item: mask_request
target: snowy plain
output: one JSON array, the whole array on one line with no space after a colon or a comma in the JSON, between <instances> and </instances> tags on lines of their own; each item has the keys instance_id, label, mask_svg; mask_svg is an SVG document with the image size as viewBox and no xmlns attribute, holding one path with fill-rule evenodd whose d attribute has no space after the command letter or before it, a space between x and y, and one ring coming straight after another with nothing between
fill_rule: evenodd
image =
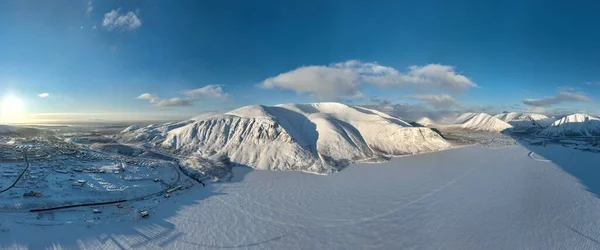
<instances>
[{"instance_id":1,"label":"snowy plain","mask_svg":"<svg viewBox=\"0 0 600 250\"><path fill-rule=\"evenodd\" d=\"M156 208L148 219L117 222L76 223L53 226L37 226L17 223L13 220L18 214L0 214L0 230L0 245L0 249L69 249L73 248L92 249L216 249L220 248L261 249L527 249L598 249L600 245L600 201L597 195L600 191L600 170L592 163L600 161L600 154L572 149L561 145L535 146L523 143L519 145L496 148L472 146L393 159L389 162L376 164L353 164L340 172L326 176L294 172L263 171L240 167L234 169L234 176L230 182L209 183L205 189L199 186L178 194Z\"/></svg>"}]
</instances>

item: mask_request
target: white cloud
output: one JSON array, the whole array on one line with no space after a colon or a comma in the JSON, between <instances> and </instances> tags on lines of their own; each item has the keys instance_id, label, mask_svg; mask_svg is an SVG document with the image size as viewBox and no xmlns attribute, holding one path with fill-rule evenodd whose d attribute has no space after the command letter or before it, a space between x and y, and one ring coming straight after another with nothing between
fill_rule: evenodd
<instances>
[{"instance_id":1,"label":"white cloud","mask_svg":"<svg viewBox=\"0 0 600 250\"><path fill-rule=\"evenodd\" d=\"M50 94L45 92L44 93L40 93L38 96L43 98L51 96L50 95Z\"/></svg>"},{"instance_id":2,"label":"white cloud","mask_svg":"<svg viewBox=\"0 0 600 250\"><path fill-rule=\"evenodd\" d=\"M566 102L590 102L593 100L583 92L579 92L565 91L559 91L559 93L555 96L550 96L538 99L525 99L522 101L525 105L541 107L544 106L549 106L558 104Z\"/></svg>"},{"instance_id":3,"label":"white cloud","mask_svg":"<svg viewBox=\"0 0 600 250\"><path fill-rule=\"evenodd\" d=\"M150 103L154 103L155 102L159 99L158 96L148 93L144 93L135 98L137 99L144 100L148 100Z\"/></svg>"},{"instance_id":4,"label":"white cloud","mask_svg":"<svg viewBox=\"0 0 600 250\"><path fill-rule=\"evenodd\" d=\"M87 6L86 13L88 16L90 15L94 8L92 0L88 0Z\"/></svg>"},{"instance_id":5,"label":"white cloud","mask_svg":"<svg viewBox=\"0 0 600 250\"><path fill-rule=\"evenodd\" d=\"M410 96L411 100L412 99L418 100L437 109L449 109L455 107L461 107L460 103L455 99L449 95L445 94L441 94L443 95L418 95Z\"/></svg>"},{"instance_id":6,"label":"white cloud","mask_svg":"<svg viewBox=\"0 0 600 250\"><path fill-rule=\"evenodd\" d=\"M215 99L222 98L229 98L230 94L224 92L222 86L223 85L207 85L207 86L200 88L189 90L182 91L182 94L193 97L202 98L211 98Z\"/></svg>"},{"instance_id":7,"label":"white cloud","mask_svg":"<svg viewBox=\"0 0 600 250\"><path fill-rule=\"evenodd\" d=\"M120 9L116 9L118 10L113 10L105 14L103 19L102 26L109 30L114 30L129 31L134 30L141 27L142 23L141 19L137 16L137 11L135 12L130 11L124 14L120 14Z\"/></svg>"},{"instance_id":8,"label":"white cloud","mask_svg":"<svg viewBox=\"0 0 600 250\"><path fill-rule=\"evenodd\" d=\"M362 83L367 83L382 87L410 86L447 89L452 91L459 92L477 86L474 82L465 76L456 73L453 67L439 64L430 64L423 66L410 66L407 72L403 73L391 67L381 65L375 62L366 63L356 60L345 61L325 66L305 66L264 80L258 86L265 88L277 88L291 90L300 93L307 93L319 99L344 98L359 98L363 97L360 87Z\"/></svg>"},{"instance_id":9,"label":"white cloud","mask_svg":"<svg viewBox=\"0 0 600 250\"><path fill-rule=\"evenodd\" d=\"M359 75L355 72L332 67L320 66L305 66L264 80L259 86L265 88L279 88L294 91L298 93L307 93L319 99L329 99L341 97L357 98L363 96L359 88L360 82Z\"/></svg>"},{"instance_id":10,"label":"white cloud","mask_svg":"<svg viewBox=\"0 0 600 250\"><path fill-rule=\"evenodd\" d=\"M158 96L154 94L148 93L143 93L136 97L136 99L148 101L147 102L157 107L164 108L175 107L190 106L197 102L217 100L227 100L232 96L228 93L224 92L222 85L208 85L201 88L189 90L181 91L181 93L186 97L176 97L168 99L163 99Z\"/></svg>"},{"instance_id":11,"label":"white cloud","mask_svg":"<svg viewBox=\"0 0 600 250\"><path fill-rule=\"evenodd\" d=\"M383 66L377 63L364 63L357 60L352 60L345 62L332 64L333 67L355 72L359 73L362 81L374 84L383 87L391 87L405 85L413 85L425 87L432 87L449 89L457 92L478 86L473 81L463 75L457 74L452 66L448 66L439 64L430 64L423 66L410 65L408 72L403 73L391 67Z\"/></svg>"},{"instance_id":12,"label":"white cloud","mask_svg":"<svg viewBox=\"0 0 600 250\"><path fill-rule=\"evenodd\" d=\"M462 91L471 88L478 87L475 83L465 76L456 73L453 67L437 64L430 64L423 66L413 66L409 67L410 70L407 75L408 79L405 80L406 83L414 83L427 85L431 85L437 87L448 88L455 91Z\"/></svg>"},{"instance_id":13,"label":"white cloud","mask_svg":"<svg viewBox=\"0 0 600 250\"><path fill-rule=\"evenodd\" d=\"M171 107L191 106L193 102L194 101L188 98L169 98L171 99L160 100L155 103L155 106L164 108Z\"/></svg>"}]
</instances>

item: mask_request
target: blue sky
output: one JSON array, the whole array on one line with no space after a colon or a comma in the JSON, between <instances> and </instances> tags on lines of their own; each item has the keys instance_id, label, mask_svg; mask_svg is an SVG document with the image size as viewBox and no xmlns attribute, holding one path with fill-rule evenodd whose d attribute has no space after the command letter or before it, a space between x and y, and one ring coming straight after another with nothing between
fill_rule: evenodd
<instances>
[{"instance_id":1,"label":"blue sky","mask_svg":"<svg viewBox=\"0 0 600 250\"><path fill-rule=\"evenodd\" d=\"M541 112L574 111L599 112L597 101L600 97L600 4L593 1L349 1L109 1L54 1L4 0L0 5L0 96L17 96L22 102L29 117L38 116L97 114L112 114L118 117L135 115L160 117L193 115L207 110L226 109L251 104L271 104L295 102L336 101L363 104L384 101L426 106L430 109L467 109L489 107L488 112L525 109Z\"/></svg>"}]
</instances>

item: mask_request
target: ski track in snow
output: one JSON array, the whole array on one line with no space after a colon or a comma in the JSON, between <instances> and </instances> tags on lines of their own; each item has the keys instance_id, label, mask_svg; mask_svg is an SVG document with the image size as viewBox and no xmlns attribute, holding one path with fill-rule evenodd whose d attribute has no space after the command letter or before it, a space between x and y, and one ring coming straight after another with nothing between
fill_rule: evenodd
<instances>
[{"instance_id":1,"label":"ski track in snow","mask_svg":"<svg viewBox=\"0 0 600 250\"><path fill-rule=\"evenodd\" d=\"M548 163L553 162L549 160L536 158L534 155L535 153L532 151L531 150L528 154L528 158L529 157L534 160L536 161L545 162L550 162Z\"/></svg>"}]
</instances>

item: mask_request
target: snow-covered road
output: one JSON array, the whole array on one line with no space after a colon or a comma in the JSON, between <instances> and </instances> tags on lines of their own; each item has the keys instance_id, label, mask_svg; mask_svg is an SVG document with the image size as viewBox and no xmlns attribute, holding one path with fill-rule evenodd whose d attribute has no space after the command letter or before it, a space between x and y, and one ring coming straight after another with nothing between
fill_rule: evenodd
<instances>
[{"instance_id":1,"label":"snow-covered road","mask_svg":"<svg viewBox=\"0 0 600 250\"><path fill-rule=\"evenodd\" d=\"M160 207L146 220L99 224L88 228L85 223L45 227L16 224L6 215L0 214L0 227L9 228L10 232L0 232L0 248L14 247L49 248L69 247L95 249L145 248L192 249L204 248L313 249L402 249L408 248L431 249L596 249L600 248L600 200L572 175L573 168L590 169L596 167L600 154L578 151L558 146L528 149L519 146L498 149L477 147L470 147L394 159L388 163L352 165L337 174L323 176L293 172L257 171L241 168L236 169L232 182L212 184L203 189L198 188L174 197ZM585 172L596 177L600 181L600 171ZM536 152L535 159L528 154L531 150ZM554 159L548 156L569 158L568 160ZM547 161L538 161L544 157L549 157Z\"/></svg>"}]
</instances>

